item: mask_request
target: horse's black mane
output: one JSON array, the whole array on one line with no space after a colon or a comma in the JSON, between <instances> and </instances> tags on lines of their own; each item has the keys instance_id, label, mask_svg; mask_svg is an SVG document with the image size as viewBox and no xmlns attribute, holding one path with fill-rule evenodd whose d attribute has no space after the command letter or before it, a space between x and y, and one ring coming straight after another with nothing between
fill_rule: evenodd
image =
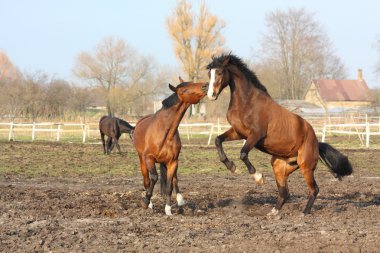
<instances>
[{"instance_id":1,"label":"horse's black mane","mask_svg":"<svg viewBox=\"0 0 380 253\"><path fill-rule=\"evenodd\" d=\"M169 96L169 97L162 101L162 103L163 107L161 108L168 108L178 103L178 97L176 93L173 93L173 94Z\"/></svg>"},{"instance_id":2,"label":"horse's black mane","mask_svg":"<svg viewBox=\"0 0 380 253\"><path fill-rule=\"evenodd\" d=\"M133 130L135 128L127 122L119 118L117 118L119 122L119 124L123 125L125 127L131 129L129 130Z\"/></svg>"},{"instance_id":3,"label":"horse's black mane","mask_svg":"<svg viewBox=\"0 0 380 253\"><path fill-rule=\"evenodd\" d=\"M212 61L211 63L207 65L207 69L220 68L226 67L227 66L223 66L225 61L228 59L228 61L227 65L230 64L236 66L246 77L255 87L263 91L269 95L269 94L265 86L264 87L258 79L255 73L249 69L247 65L238 57L232 54L223 54L218 57L212 57Z\"/></svg>"},{"instance_id":4,"label":"horse's black mane","mask_svg":"<svg viewBox=\"0 0 380 253\"><path fill-rule=\"evenodd\" d=\"M174 93L167 98L162 101L162 103L163 107L161 108L169 108L174 105L178 103L178 97L176 93ZM180 84L176 87L178 88L183 86L187 84L189 82L184 82Z\"/></svg>"}]
</instances>

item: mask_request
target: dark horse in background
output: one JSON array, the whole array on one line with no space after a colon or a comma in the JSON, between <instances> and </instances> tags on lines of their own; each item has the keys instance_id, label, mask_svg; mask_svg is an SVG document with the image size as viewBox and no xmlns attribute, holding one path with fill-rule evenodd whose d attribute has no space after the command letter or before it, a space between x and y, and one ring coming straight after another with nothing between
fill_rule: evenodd
<instances>
[{"instance_id":1,"label":"dark horse in background","mask_svg":"<svg viewBox=\"0 0 380 253\"><path fill-rule=\"evenodd\" d=\"M115 144L120 154L121 152L120 147L118 141L122 133L127 133L131 134L132 130L133 132L134 127L132 126L127 122L121 119L115 117L109 116L104 116L100 119L99 124L99 129L102 141L103 146L104 154L110 154ZM106 143L104 136L107 135L108 137Z\"/></svg>"},{"instance_id":2,"label":"dark horse in background","mask_svg":"<svg viewBox=\"0 0 380 253\"><path fill-rule=\"evenodd\" d=\"M146 194L142 202L144 208L154 208L151 199L154 187L158 179L155 163L159 163L161 172L161 194L166 196L165 214L171 215L171 196L173 189L173 185L177 195L177 203L179 207L186 203L179 191L177 175L178 159L181 148L181 142L178 130L180 122L189 106L198 103L206 94L208 85L205 83L199 83L185 82L180 78L181 83L176 87L169 84L169 87L174 93L162 102L162 108L154 114L146 116L138 121L133 132L133 140L139 156L143 178L143 182Z\"/></svg>"},{"instance_id":3,"label":"dark horse in background","mask_svg":"<svg viewBox=\"0 0 380 253\"><path fill-rule=\"evenodd\" d=\"M247 140L240 151L240 158L246 165L250 174L252 174L257 182L262 182L262 178L248 159L248 153L254 148L273 156L271 161L279 193L277 204L269 214L276 215L290 196L287 183L289 175L299 167L309 189L309 196L307 204L303 212L309 214L319 190L314 175L319 156L338 179L352 173L352 168L348 158L326 143L319 143L312 127L306 120L282 107L273 100L256 76L238 57L230 54L225 54L218 57L213 57L212 62L207 66L210 80L208 94L209 99L216 100L221 92L226 86L230 86L231 96L227 115L227 119L231 126L229 130L217 137L215 141L220 159L232 173L237 168L227 157L222 146L222 142L243 139Z\"/></svg>"}]
</instances>

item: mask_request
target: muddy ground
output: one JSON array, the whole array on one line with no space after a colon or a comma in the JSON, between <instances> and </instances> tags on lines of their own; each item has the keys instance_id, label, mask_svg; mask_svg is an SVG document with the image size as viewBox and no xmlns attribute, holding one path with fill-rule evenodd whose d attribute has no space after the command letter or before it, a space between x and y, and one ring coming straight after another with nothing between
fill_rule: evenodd
<instances>
[{"instance_id":1,"label":"muddy ground","mask_svg":"<svg viewBox=\"0 0 380 253\"><path fill-rule=\"evenodd\" d=\"M107 157L102 154L100 145L62 144L52 143L17 143L0 142L0 252L219 252L380 252L380 165L378 161L380 150L343 150L350 158L355 170L354 174L340 182L335 180L321 164L315 175L321 191L309 216L300 215L307 201L307 186L298 170L288 180L292 197L278 216L272 217L266 215L276 203L277 190L269 164L269 157L255 152L249 156L266 178L265 186L257 186L247 174L238 159L239 146L227 146L227 152L241 169L241 174L230 174L220 165L214 147L185 146L181 154L179 171L180 185L187 204L183 208L173 207L174 216L170 217L164 215L164 200L159 196L157 186L153 200L154 210L141 209L140 204L143 188L136 155L129 144L122 145L124 155L112 154Z\"/></svg>"}]
</instances>

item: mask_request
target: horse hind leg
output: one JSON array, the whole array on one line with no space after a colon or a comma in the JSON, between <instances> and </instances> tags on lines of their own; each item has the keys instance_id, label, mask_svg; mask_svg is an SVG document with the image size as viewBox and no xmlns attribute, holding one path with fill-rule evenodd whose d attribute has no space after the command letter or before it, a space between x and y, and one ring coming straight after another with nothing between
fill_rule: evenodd
<instances>
[{"instance_id":1,"label":"horse hind leg","mask_svg":"<svg viewBox=\"0 0 380 253\"><path fill-rule=\"evenodd\" d=\"M278 189L278 197L276 205L271 211L268 215L274 215L278 214L281 209L285 203L286 203L290 196L287 181L290 174L294 171L299 168L298 164L295 162L296 160L295 158L287 159L286 160L278 157L273 156L271 162L273 169Z\"/></svg>"},{"instance_id":2,"label":"horse hind leg","mask_svg":"<svg viewBox=\"0 0 380 253\"><path fill-rule=\"evenodd\" d=\"M111 152L112 138L111 137L107 137L106 146L106 154L110 154Z\"/></svg>"},{"instance_id":3,"label":"horse hind leg","mask_svg":"<svg viewBox=\"0 0 380 253\"><path fill-rule=\"evenodd\" d=\"M314 177L314 171L315 167L304 167L300 166L301 168L301 172L308 186L309 190L309 196L307 204L303 212L305 214L310 214L311 209L319 192L319 189Z\"/></svg>"},{"instance_id":4,"label":"horse hind leg","mask_svg":"<svg viewBox=\"0 0 380 253\"><path fill-rule=\"evenodd\" d=\"M303 212L305 214L310 214L311 209L319 192L319 189L314 177L314 171L316 167L318 160L318 156L314 157L311 153L305 154L304 158L301 151L298 157L300 169L309 189L309 195L307 204Z\"/></svg>"},{"instance_id":5,"label":"horse hind leg","mask_svg":"<svg viewBox=\"0 0 380 253\"><path fill-rule=\"evenodd\" d=\"M121 151L120 146L118 142L118 140L120 136L118 138L117 135L114 139L114 142L118 150L119 154L121 154Z\"/></svg>"},{"instance_id":6,"label":"horse hind leg","mask_svg":"<svg viewBox=\"0 0 380 253\"><path fill-rule=\"evenodd\" d=\"M104 135L103 133L99 133L101 134L101 138L103 147L104 154L106 154L105 140Z\"/></svg>"}]
</instances>

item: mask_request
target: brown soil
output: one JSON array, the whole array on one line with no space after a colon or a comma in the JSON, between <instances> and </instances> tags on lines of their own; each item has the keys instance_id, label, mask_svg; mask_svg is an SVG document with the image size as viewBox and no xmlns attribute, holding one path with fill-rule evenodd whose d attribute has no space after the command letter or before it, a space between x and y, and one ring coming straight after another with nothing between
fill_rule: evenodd
<instances>
[{"instance_id":1,"label":"brown soil","mask_svg":"<svg viewBox=\"0 0 380 253\"><path fill-rule=\"evenodd\" d=\"M290 192L292 196L279 215L272 217L266 215L276 203L277 191L273 175L269 169L264 171L266 182L264 186L257 186L242 168L242 174L212 173L181 174L179 169L180 186L187 204L183 208L173 207L174 216L170 217L164 215L164 200L159 196L157 186L153 200L154 210L140 208L140 202L143 190L142 185L142 177L135 172L128 176L95 174L91 175L59 174L51 176L4 173L0 175L0 252L203 252L378 252L380 245L380 184L378 159L380 150L348 150L355 169L354 175L346 178L342 181L337 181L323 168L319 168L316 176L320 191L311 215L300 215L307 201L307 187L298 170L289 179ZM60 156L44 156L41 149L58 144L0 143L0 162L11 166L10 160L16 165L36 153L40 156L40 163L47 164L51 167L59 166L62 171L72 169L73 163L59 163ZM79 151L97 152L101 149L99 145L60 144L61 152L75 153ZM110 164L123 162L128 163L134 156L128 152L128 156L111 155ZM200 147L184 147L183 152L190 154L197 151ZM185 156L181 158L184 165L198 162ZM79 159L92 163L96 165L93 157L84 155ZM212 147L205 148L205 152L216 155ZM219 166L217 159L210 159L209 163L215 166Z\"/></svg>"}]
</instances>

